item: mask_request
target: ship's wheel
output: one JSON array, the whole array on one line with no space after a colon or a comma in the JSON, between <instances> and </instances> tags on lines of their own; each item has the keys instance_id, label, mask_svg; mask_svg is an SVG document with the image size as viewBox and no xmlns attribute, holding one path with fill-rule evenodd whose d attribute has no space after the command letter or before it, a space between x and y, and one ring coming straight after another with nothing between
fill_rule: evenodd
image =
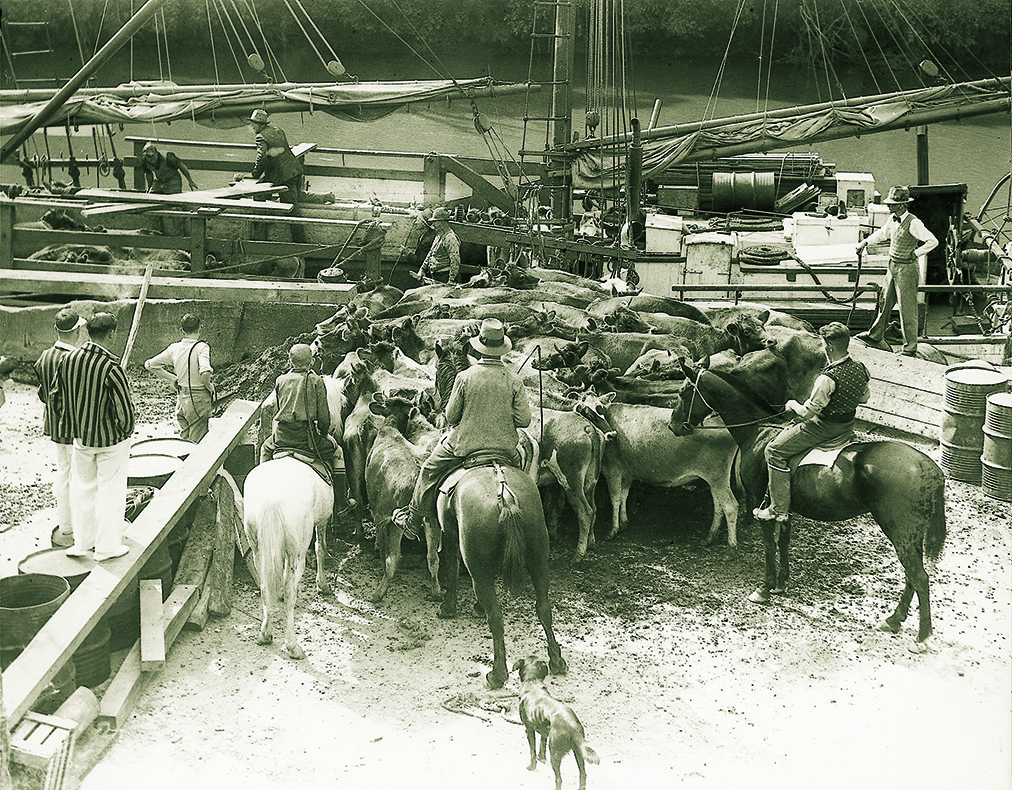
<instances>
[{"instance_id":1,"label":"ship's wheel","mask_svg":"<svg viewBox=\"0 0 1012 790\"><path fill-rule=\"evenodd\" d=\"M947 268L951 283L962 280L968 284L1004 286L1012 285L1012 173L1008 173L998 180L975 217L967 216L966 230L961 239L955 239L955 232L951 230L947 245ZM984 333L1008 333L1012 327L1012 306L1008 293L993 292L980 299L967 299L974 307L973 311Z\"/></svg>"}]
</instances>

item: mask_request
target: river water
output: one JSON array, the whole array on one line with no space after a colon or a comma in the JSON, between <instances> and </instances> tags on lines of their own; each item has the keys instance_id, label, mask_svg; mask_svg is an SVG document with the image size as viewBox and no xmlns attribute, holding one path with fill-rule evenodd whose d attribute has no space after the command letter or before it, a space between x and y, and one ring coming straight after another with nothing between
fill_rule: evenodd
<instances>
[{"instance_id":1,"label":"river water","mask_svg":"<svg viewBox=\"0 0 1012 790\"><path fill-rule=\"evenodd\" d=\"M628 99L645 126L656 98L661 100L659 126L754 112L824 100L811 77L794 68L774 67L769 94L757 103L756 68L740 62L726 68L717 102L708 108L717 65L643 56L635 60ZM473 129L471 109L464 99L443 100L405 108L370 124L339 121L322 113L276 116L292 143L314 140L325 147L455 153L477 156L490 156L485 140ZM1012 137L1007 113L929 126L929 182L935 184L964 183L968 185L967 209L976 212L998 179L1012 168ZM891 184L916 184L916 133L912 130L870 135L792 149L818 152L824 161L836 163L839 172L872 172L883 195ZM525 98L522 94L479 99L479 107L492 121L504 149L515 155L522 145ZM482 63L460 56L445 56L436 65L440 72L461 78L493 74L497 79L523 81L528 77L528 56L516 54ZM122 134L173 139L252 142L249 128L209 129L188 121L169 125L129 125ZM437 77L432 68L411 56L346 63L348 70L365 79L416 79ZM848 96L881 92L868 80L854 74L846 78ZM585 89L577 86L574 96L574 128L582 128ZM194 173L200 188L221 186L219 173ZM542 148L545 133L541 129L527 140L527 148ZM180 83L207 80L210 75L193 73L175 76ZM17 169L4 165L3 181L21 183ZM63 135L51 133L50 142L57 157ZM86 154L93 150L90 133L80 144ZM96 185L93 171L82 178L86 186ZM531 115L541 115L544 107L531 106ZM321 74L298 75L307 79L325 79ZM547 94L541 93L533 101L547 103ZM317 190L328 189L328 183L310 185ZM120 153L130 148L119 140ZM582 78L578 72L575 82L580 87ZM102 186L112 186L111 179L105 179Z\"/></svg>"}]
</instances>

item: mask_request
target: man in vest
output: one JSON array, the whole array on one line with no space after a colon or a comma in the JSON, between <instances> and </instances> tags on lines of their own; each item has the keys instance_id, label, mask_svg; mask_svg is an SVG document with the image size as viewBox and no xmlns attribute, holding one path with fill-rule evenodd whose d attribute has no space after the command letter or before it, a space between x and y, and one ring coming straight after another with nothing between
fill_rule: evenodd
<instances>
[{"instance_id":1,"label":"man in vest","mask_svg":"<svg viewBox=\"0 0 1012 790\"><path fill-rule=\"evenodd\" d=\"M289 353L291 370L277 377L273 393L264 405L277 407L272 433L264 442L261 448L260 463L271 460L277 450L290 449L334 465L340 460L337 442L329 435L331 420L325 384L320 376L311 370L312 354L310 346L300 343L292 346Z\"/></svg>"},{"instance_id":2,"label":"man in vest","mask_svg":"<svg viewBox=\"0 0 1012 790\"><path fill-rule=\"evenodd\" d=\"M789 462L792 457L852 431L857 405L866 402L870 395L868 385L870 377L864 365L849 356L849 330L840 322L831 322L820 329L829 363L815 381L811 394L803 405L792 398L785 406L803 420L783 430L765 449L769 478L767 498L762 507L752 511L755 517L762 520L787 521L790 511L791 489Z\"/></svg>"},{"instance_id":3,"label":"man in vest","mask_svg":"<svg viewBox=\"0 0 1012 790\"><path fill-rule=\"evenodd\" d=\"M303 189L303 165L291 152L284 130L270 123L268 113L262 109L255 109L250 118L250 124L255 134L257 152L251 176L258 179L262 177L274 185L287 187L288 191L282 196L282 200L294 204L299 204Z\"/></svg>"},{"instance_id":4,"label":"man in vest","mask_svg":"<svg viewBox=\"0 0 1012 790\"><path fill-rule=\"evenodd\" d=\"M859 256L868 245L890 241L888 271L883 287L884 295L882 309L868 331L857 335L858 339L874 344L882 344L894 305L899 304L901 328L904 340L902 354L917 357L918 318L917 293L919 278L918 258L934 250L940 243L918 218L907 210L911 200L908 187L893 186L884 202L889 208L892 216L883 226L858 244L856 249Z\"/></svg>"},{"instance_id":5,"label":"man in vest","mask_svg":"<svg viewBox=\"0 0 1012 790\"><path fill-rule=\"evenodd\" d=\"M423 465L415 485L410 504L394 511L391 520L410 540L417 540L423 531L423 519L436 520L436 499L439 484L448 474L461 466L469 455L479 450L496 450L519 466L517 429L527 427L532 419L527 392L520 378L503 364L501 359L512 347L510 339L506 336L502 322L497 319L484 319L481 324L478 336L470 338L469 343L481 355L481 359L456 376L445 410L446 419L452 429L440 439Z\"/></svg>"},{"instance_id":6,"label":"man in vest","mask_svg":"<svg viewBox=\"0 0 1012 790\"><path fill-rule=\"evenodd\" d=\"M429 223L434 230L436 234L431 247L422 264L416 276L420 278L423 274L435 279L441 280L446 275L448 283L452 284L460 282L460 241L449 225L449 211L443 207L438 207L432 213Z\"/></svg>"}]
</instances>

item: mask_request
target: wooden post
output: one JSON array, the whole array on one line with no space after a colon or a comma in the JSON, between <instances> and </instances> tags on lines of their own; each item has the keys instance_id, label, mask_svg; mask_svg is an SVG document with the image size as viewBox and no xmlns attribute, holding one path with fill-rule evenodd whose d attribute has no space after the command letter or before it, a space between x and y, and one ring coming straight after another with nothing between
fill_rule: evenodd
<instances>
[{"instance_id":1,"label":"wooden post","mask_svg":"<svg viewBox=\"0 0 1012 790\"><path fill-rule=\"evenodd\" d=\"M135 140L133 144L133 151L134 157L137 163L133 169L133 189L140 192L145 192L147 187L142 165L141 164L142 160L143 148L147 141L145 140Z\"/></svg>"},{"instance_id":2,"label":"wooden post","mask_svg":"<svg viewBox=\"0 0 1012 790\"><path fill-rule=\"evenodd\" d=\"M428 205L445 202L446 197L446 177L442 165L441 157L436 156L429 156L424 159L423 172L423 204Z\"/></svg>"},{"instance_id":3,"label":"wooden post","mask_svg":"<svg viewBox=\"0 0 1012 790\"><path fill-rule=\"evenodd\" d=\"M154 263L148 263L146 267L141 287L139 297L135 309L131 326L124 351L121 360L121 366L125 369L134 344L139 325L141 315L146 298L153 270Z\"/></svg>"},{"instance_id":4,"label":"wooden post","mask_svg":"<svg viewBox=\"0 0 1012 790\"><path fill-rule=\"evenodd\" d=\"M145 579L140 581L140 635L141 667L142 671L154 671L164 667L165 659L164 626L162 622L162 587L160 579Z\"/></svg>"},{"instance_id":5,"label":"wooden post","mask_svg":"<svg viewBox=\"0 0 1012 790\"><path fill-rule=\"evenodd\" d=\"M0 269L13 268L13 238L15 219L15 201L4 201L0 202Z\"/></svg>"},{"instance_id":6,"label":"wooden post","mask_svg":"<svg viewBox=\"0 0 1012 790\"><path fill-rule=\"evenodd\" d=\"M202 274L205 269L206 247L206 235L207 225L205 216L191 215L188 219L188 231L190 238L190 268L191 274Z\"/></svg>"},{"instance_id":7,"label":"wooden post","mask_svg":"<svg viewBox=\"0 0 1012 790\"><path fill-rule=\"evenodd\" d=\"M919 126L916 133L917 147L917 181L918 185L926 185L930 183L929 176L928 133L927 126Z\"/></svg>"},{"instance_id":8,"label":"wooden post","mask_svg":"<svg viewBox=\"0 0 1012 790\"><path fill-rule=\"evenodd\" d=\"M204 587L208 569L210 565L215 537L215 529L217 509L215 500L210 496L204 496L199 500L187 541L175 575L174 585L191 585L200 589ZM202 623L199 616L192 622L192 627L200 630L206 622L206 609Z\"/></svg>"},{"instance_id":9,"label":"wooden post","mask_svg":"<svg viewBox=\"0 0 1012 790\"><path fill-rule=\"evenodd\" d=\"M219 475L212 486L218 503L214 551L207 583L210 590L209 610L212 615L225 616L231 613L233 596L233 577L235 554L235 507L233 497L233 490L225 480Z\"/></svg>"}]
</instances>

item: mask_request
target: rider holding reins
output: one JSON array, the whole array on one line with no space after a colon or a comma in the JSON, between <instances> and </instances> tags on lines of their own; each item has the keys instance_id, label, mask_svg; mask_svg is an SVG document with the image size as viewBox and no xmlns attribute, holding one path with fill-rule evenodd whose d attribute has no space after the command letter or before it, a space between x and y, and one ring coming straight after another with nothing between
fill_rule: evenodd
<instances>
[{"instance_id":1,"label":"rider holding reins","mask_svg":"<svg viewBox=\"0 0 1012 790\"><path fill-rule=\"evenodd\" d=\"M791 488L789 461L792 457L843 435L852 433L857 406L869 399L869 374L864 364L850 357L848 350L850 336L848 328L839 322L832 322L820 328L819 332L823 339L828 363L816 380L810 396L804 404L792 399L787 401L786 408L803 420L784 430L766 446L765 455L768 467L769 481L767 496L763 506L753 511L755 517L762 520L787 521L790 512Z\"/></svg>"},{"instance_id":2,"label":"rider holding reins","mask_svg":"<svg viewBox=\"0 0 1012 790\"><path fill-rule=\"evenodd\" d=\"M521 379L503 364L501 357L510 351L512 343L505 333L502 322L496 319L484 319L478 336L470 338L470 345L481 355L479 360L456 376L445 412L451 430L440 439L421 469L409 505L393 511L392 521L409 539L417 540L423 527L423 518L427 517L435 521L437 486L446 475L463 465L468 455L481 450L496 451L519 466L517 429L527 427L532 419L527 393Z\"/></svg>"}]
</instances>

